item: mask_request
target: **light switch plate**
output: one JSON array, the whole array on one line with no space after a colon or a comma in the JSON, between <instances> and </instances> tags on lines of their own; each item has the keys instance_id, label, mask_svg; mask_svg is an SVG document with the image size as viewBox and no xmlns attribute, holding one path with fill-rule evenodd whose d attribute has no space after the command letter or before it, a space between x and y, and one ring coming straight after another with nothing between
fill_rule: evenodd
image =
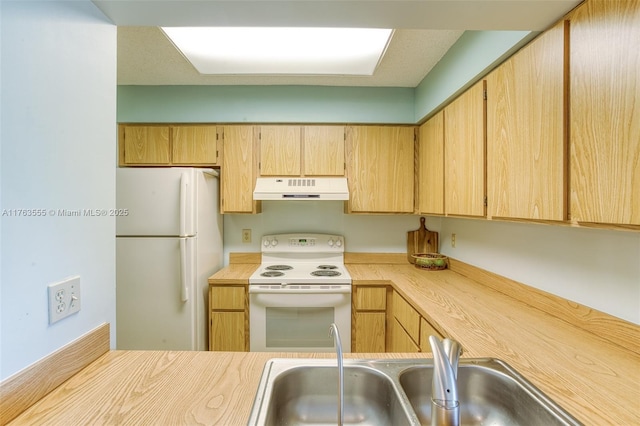
<instances>
[{"instance_id":1,"label":"light switch plate","mask_svg":"<svg viewBox=\"0 0 640 426\"><path fill-rule=\"evenodd\" d=\"M74 276L59 282L48 284L49 315L49 324L52 324L70 315L79 311L81 306L80 291L80 276Z\"/></svg>"}]
</instances>

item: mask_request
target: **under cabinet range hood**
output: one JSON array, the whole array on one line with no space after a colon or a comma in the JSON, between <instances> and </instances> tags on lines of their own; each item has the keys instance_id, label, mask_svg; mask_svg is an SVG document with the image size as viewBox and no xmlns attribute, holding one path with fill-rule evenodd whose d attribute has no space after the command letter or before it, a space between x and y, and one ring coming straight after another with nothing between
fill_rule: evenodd
<instances>
[{"instance_id":1,"label":"under cabinet range hood","mask_svg":"<svg viewBox=\"0 0 640 426\"><path fill-rule=\"evenodd\" d=\"M349 196L347 178L343 177L260 177L256 179L256 184L253 196L253 200L348 200Z\"/></svg>"}]
</instances>

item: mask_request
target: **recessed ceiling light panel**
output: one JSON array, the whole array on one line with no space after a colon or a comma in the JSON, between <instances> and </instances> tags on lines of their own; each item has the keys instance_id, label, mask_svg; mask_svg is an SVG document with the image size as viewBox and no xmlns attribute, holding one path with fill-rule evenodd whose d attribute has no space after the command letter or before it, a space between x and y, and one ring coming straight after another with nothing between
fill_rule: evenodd
<instances>
[{"instance_id":1,"label":"recessed ceiling light panel","mask_svg":"<svg viewBox=\"0 0 640 426\"><path fill-rule=\"evenodd\" d=\"M307 28L243 28L163 27L162 29L173 43L201 74L233 75L237 74L272 75L372 75L384 52L392 34L391 29Z\"/></svg>"}]
</instances>

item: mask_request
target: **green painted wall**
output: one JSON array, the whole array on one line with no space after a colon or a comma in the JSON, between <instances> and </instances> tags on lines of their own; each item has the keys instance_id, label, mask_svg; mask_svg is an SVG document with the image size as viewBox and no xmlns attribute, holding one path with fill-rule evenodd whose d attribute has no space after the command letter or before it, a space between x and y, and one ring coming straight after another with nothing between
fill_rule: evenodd
<instances>
[{"instance_id":1,"label":"green painted wall","mask_svg":"<svg viewBox=\"0 0 640 426\"><path fill-rule=\"evenodd\" d=\"M308 86L118 86L118 122L210 122L223 123L252 122L302 122L325 123L380 123L413 124L415 115L414 108L414 88L336 87Z\"/></svg>"},{"instance_id":2,"label":"green painted wall","mask_svg":"<svg viewBox=\"0 0 640 426\"><path fill-rule=\"evenodd\" d=\"M536 35L527 31L467 31L462 36L416 88L378 87L280 86L118 86L117 113L118 122L178 122L257 123L261 122L364 123L416 124L443 106Z\"/></svg>"},{"instance_id":3,"label":"green painted wall","mask_svg":"<svg viewBox=\"0 0 640 426\"><path fill-rule=\"evenodd\" d=\"M537 33L526 31L466 31L438 63L415 89L415 122L417 123L449 102L534 37Z\"/></svg>"}]
</instances>

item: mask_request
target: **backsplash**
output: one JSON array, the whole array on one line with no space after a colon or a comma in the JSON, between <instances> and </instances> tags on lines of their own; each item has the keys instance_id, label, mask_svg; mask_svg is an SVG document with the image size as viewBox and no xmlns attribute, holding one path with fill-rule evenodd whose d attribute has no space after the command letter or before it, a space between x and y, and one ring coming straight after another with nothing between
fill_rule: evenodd
<instances>
[{"instance_id":1,"label":"backsplash","mask_svg":"<svg viewBox=\"0 0 640 426\"><path fill-rule=\"evenodd\" d=\"M384 252L391 253L406 252L406 232L418 229L420 225L419 216L415 215L352 215L344 214L344 201L306 201L262 201L262 214L255 215L229 214L224 215L224 243L225 265L228 261L230 252L260 252L260 240L263 235L302 232L337 234L345 236L345 249L349 252ZM441 218L427 218L426 224L429 229L438 231ZM242 229L251 229L252 237L251 243L242 243Z\"/></svg>"},{"instance_id":2,"label":"backsplash","mask_svg":"<svg viewBox=\"0 0 640 426\"><path fill-rule=\"evenodd\" d=\"M601 229L579 228L566 226L443 217L427 217L426 224L428 229L439 232L440 252L459 260L635 323L640 323L640 233ZM344 213L343 201L263 201L263 213L256 215L229 214L224 216L224 251L227 264L230 252L260 252L260 237L266 234L297 232L333 233L344 235L347 252L373 252L406 253L406 232L418 229L420 215L350 215ZM252 243L241 243L242 229L252 229ZM451 233L456 233L456 248L451 247Z\"/></svg>"}]
</instances>

